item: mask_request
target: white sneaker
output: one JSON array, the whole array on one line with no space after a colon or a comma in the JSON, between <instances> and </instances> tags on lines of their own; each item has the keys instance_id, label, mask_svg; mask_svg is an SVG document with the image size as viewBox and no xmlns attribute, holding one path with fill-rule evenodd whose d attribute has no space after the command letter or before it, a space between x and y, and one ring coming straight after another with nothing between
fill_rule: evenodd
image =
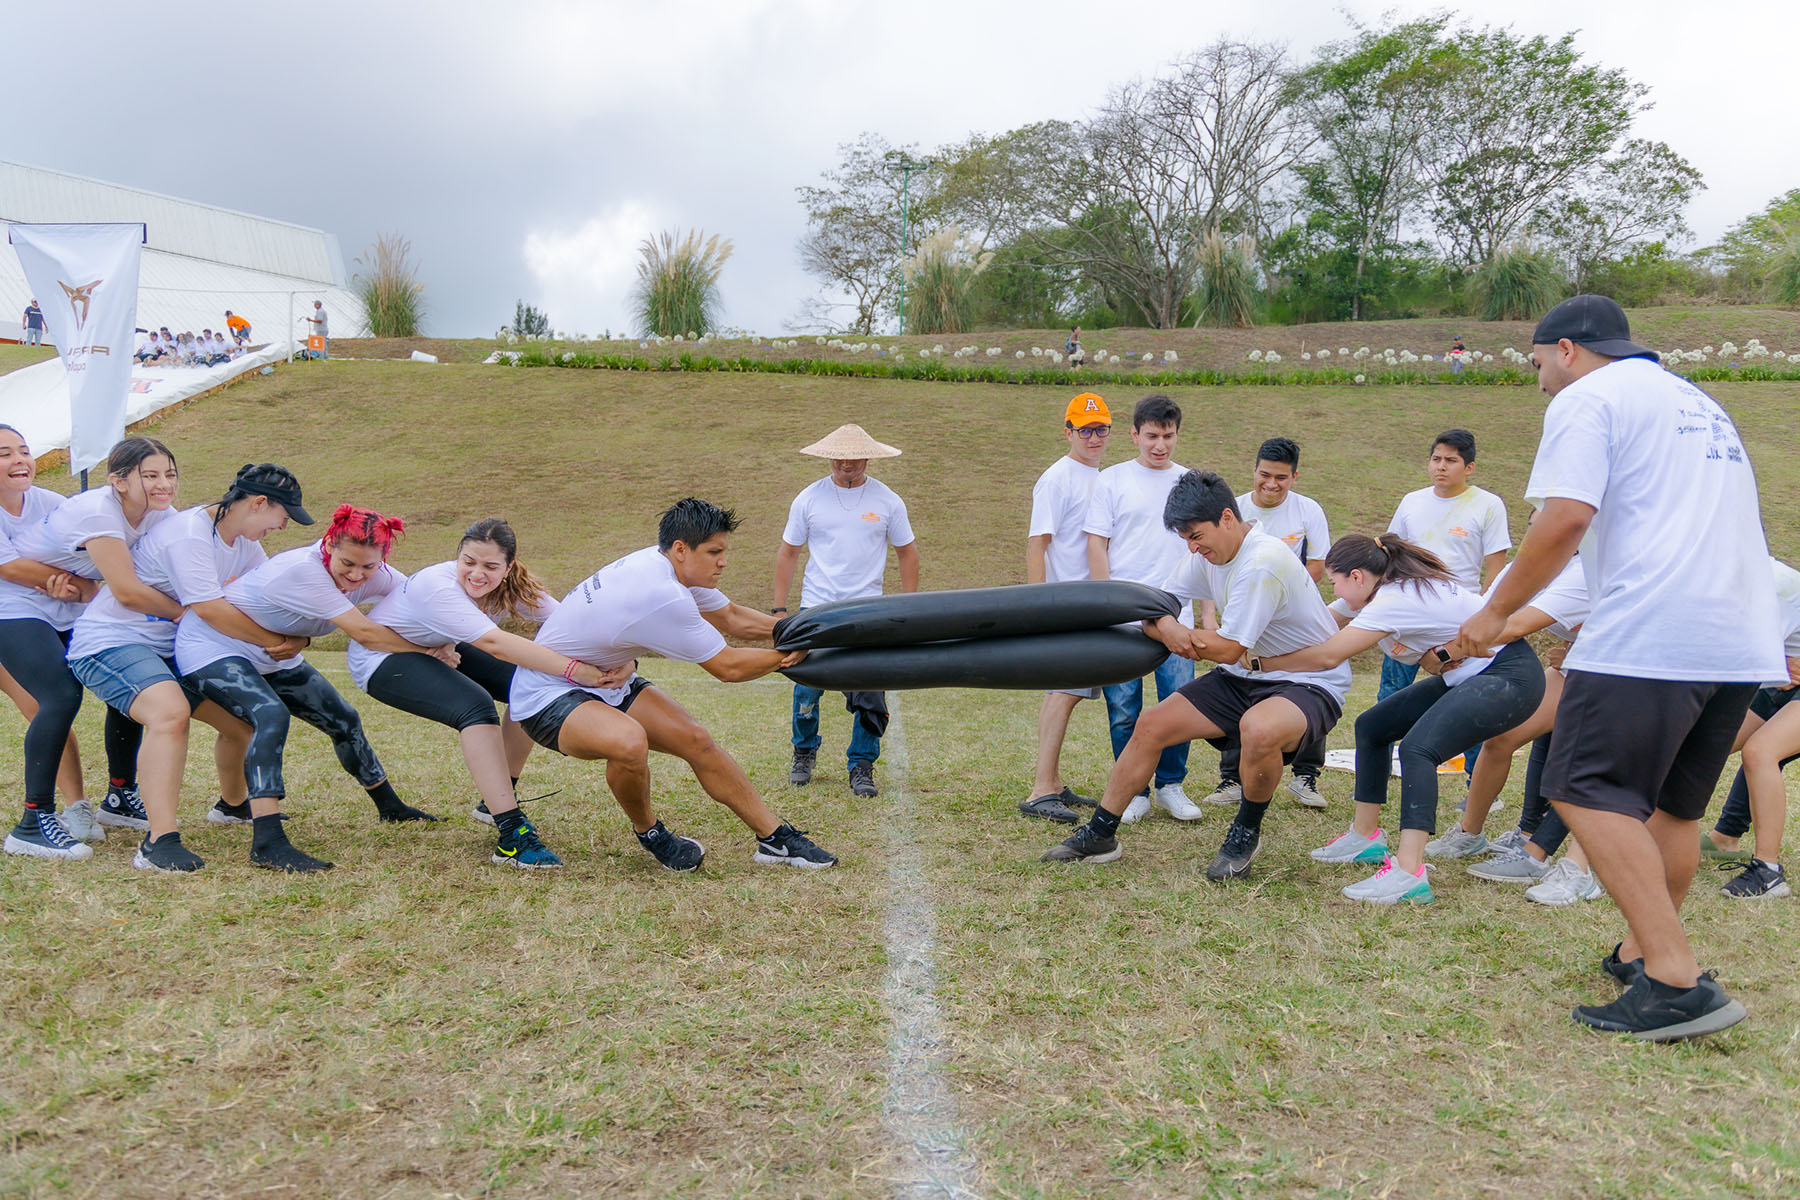
<instances>
[{"instance_id":1,"label":"white sneaker","mask_svg":"<svg viewBox=\"0 0 1800 1200\"><path fill-rule=\"evenodd\" d=\"M1121 823L1136 823L1142 821L1152 813L1152 806L1148 794L1141 793L1134 797L1120 818Z\"/></svg>"},{"instance_id":2,"label":"white sneaker","mask_svg":"<svg viewBox=\"0 0 1800 1200\"><path fill-rule=\"evenodd\" d=\"M1242 802L1242 791L1240 783L1233 782L1221 784L1203 798L1203 803L1224 806L1236 806Z\"/></svg>"},{"instance_id":3,"label":"white sneaker","mask_svg":"<svg viewBox=\"0 0 1800 1200\"><path fill-rule=\"evenodd\" d=\"M105 828L99 823L97 813L91 801L84 799L60 809L58 816L63 827L76 841L86 843L99 843L105 841Z\"/></svg>"},{"instance_id":4,"label":"white sneaker","mask_svg":"<svg viewBox=\"0 0 1800 1200\"><path fill-rule=\"evenodd\" d=\"M1332 841L1310 852L1311 857L1317 861L1335 863L1361 862L1368 863L1382 862L1387 858L1389 848L1384 831L1378 829L1372 838L1361 835L1352 826Z\"/></svg>"},{"instance_id":5,"label":"white sneaker","mask_svg":"<svg viewBox=\"0 0 1800 1200\"><path fill-rule=\"evenodd\" d=\"M1431 857L1452 858L1468 857L1482 852L1488 847L1488 839L1482 833L1469 833L1458 827L1448 833L1429 842L1425 848L1425 853Z\"/></svg>"},{"instance_id":6,"label":"white sneaker","mask_svg":"<svg viewBox=\"0 0 1800 1200\"><path fill-rule=\"evenodd\" d=\"M1528 899L1547 906L1564 907L1599 898L1604 892L1593 873L1583 870L1565 856L1557 860L1544 875L1542 881L1528 888L1525 893Z\"/></svg>"},{"instance_id":7,"label":"white sneaker","mask_svg":"<svg viewBox=\"0 0 1800 1200\"><path fill-rule=\"evenodd\" d=\"M1203 815L1203 810L1186 795L1180 783L1173 783L1156 787L1153 796L1155 806L1162 809L1175 819L1182 821L1192 821L1200 819Z\"/></svg>"},{"instance_id":8,"label":"white sneaker","mask_svg":"<svg viewBox=\"0 0 1800 1200\"><path fill-rule=\"evenodd\" d=\"M1418 874L1414 875L1403 869L1395 859L1388 857L1381 868L1370 878L1342 889L1342 894L1347 898L1364 902L1389 905L1402 903L1429 904L1435 899L1429 884L1429 866L1422 866Z\"/></svg>"},{"instance_id":9,"label":"white sneaker","mask_svg":"<svg viewBox=\"0 0 1800 1200\"><path fill-rule=\"evenodd\" d=\"M1323 809L1327 807L1327 800L1317 789L1315 780L1304 776L1296 775L1288 782L1288 789L1303 806L1315 809Z\"/></svg>"}]
</instances>

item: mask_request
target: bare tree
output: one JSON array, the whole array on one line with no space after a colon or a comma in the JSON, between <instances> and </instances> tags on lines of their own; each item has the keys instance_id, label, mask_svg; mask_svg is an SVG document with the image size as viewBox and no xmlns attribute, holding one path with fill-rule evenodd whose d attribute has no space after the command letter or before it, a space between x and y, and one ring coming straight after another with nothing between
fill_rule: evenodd
<instances>
[{"instance_id":1,"label":"bare tree","mask_svg":"<svg viewBox=\"0 0 1800 1200\"><path fill-rule=\"evenodd\" d=\"M825 304L853 312L848 329L867 335L886 314L896 311L903 286L900 273L903 178L895 166L899 158L917 156L917 146L894 147L878 134L865 132L854 142L840 145L841 163L821 174L827 185L797 188L809 228L798 244L802 266L834 294ZM929 173L913 172L908 187L914 238L929 234L940 225L933 199L933 184ZM820 315L816 306L810 316Z\"/></svg>"}]
</instances>

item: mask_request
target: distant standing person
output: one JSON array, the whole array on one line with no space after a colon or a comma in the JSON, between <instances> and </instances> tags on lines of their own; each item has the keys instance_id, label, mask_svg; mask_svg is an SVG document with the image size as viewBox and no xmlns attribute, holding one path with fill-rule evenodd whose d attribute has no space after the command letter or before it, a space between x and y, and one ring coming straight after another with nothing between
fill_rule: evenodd
<instances>
[{"instance_id":1,"label":"distant standing person","mask_svg":"<svg viewBox=\"0 0 1800 1200\"><path fill-rule=\"evenodd\" d=\"M1083 526L1111 428L1110 411L1102 396L1083 392L1066 405L1063 432L1069 452L1044 471L1033 488L1027 547L1028 583L1088 580L1087 538ZM1098 698L1098 687L1046 692L1038 719L1033 787L1027 799L1019 805L1022 815L1073 824L1079 819L1074 807L1094 807L1096 800L1076 793L1063 784L1060 772L1060 754L1070 716L1080 700Z\"/></svg>"},{"instance_id":2,"label":"distant standing person","mask_svg":"<svg viewBox=\"0 0 1800 1200\"><path fill-rule=\"evenodd\" d=\"M226 324L228 330L237 345L242 346L246 345L250 338L252 326L244 317L235 314L230 310L225 310Z\"/></svg>"},{"instance_id":3,"label":"distant standing person","mask_svg":"<svg viewBox=\"0 0 1800 1200\"><path fill-rule=\"evenodd\" d=\"M919 555L904 501L888 487L867 475L868 460L899 456L901 450L876 441L857 424L846 424L799 453L830 460L830 473L801 491L793 500L774 566L772 614L783 615L802 546L810 549L802 583L801 608L882 594L888 547L894 546L904 593L919 590ZM853 718L847 754L848 783L853 794L866 798L878 795L874 769L889 716L885 696L882 692L850 692L845 703ZM822 690L795 683L793 692L791 784L802 787L811 781L821 740L818 730Z\"/></svg>"},{"instance_id":4,"label":"distant standing person","mask_svg":"<svg viewBox=\"0 0 1800 1200\"><path fill-rule=\"evenodd\" d=\"M45 328L43 313L34 297L24 311L22 325L24 335L21 345L41 346L43 333Z\"/></svg>"},{"instance_id":5,"label":"distant standing person","mask_svg":"<svg viewBox=\"0 0 1800 1200\"><path fill-rule=\"evenodd\" d=\"M1452 345L1447 356L1450 362L1454 374L1460 374L1463 369L1468 352L1463 340L1459 335L1454 337Z\"/></svg>"},{"instance_id":6,"label":"distant standing person","mask_svg":"<svg viewBox=\"0 0 1800 1200\"><path fill-rule=\"evenodd\" d=\"M1610 298L1582 294L1553 307L1535 329L1531 360L1550 402L1525 497L1541 507L1511 568L1448 648L1453 657L1494 645L1508 618L1549 584L1582 542L1592 610L1565 662L1566 677L1542 787L1628 923L1628 934L1599 965L1625 988L1613 1003L1576 1007L1573 1019L1592 1028L1660 1042L1715 1033L1744 1019L1745 1008L1700 969L1678 912L1700 861L1699 824L1759 683L1786 676L1775 589L1763 530L1755 475L1737 430L1723 408L1689 381L1658 367L1655 353L1632 341L1624 311Z\"/></svg>"},{"instance_id":7,"label":"distant standing person","mask_svg":"<svg viewBox=\"0 0 1800 1200\"><path fill-rule=\"evenodd\" d=\"M323 339L323 350L315 356L328 360L330 347L329 340L328 315L324 309L321 301L314 300L314 313L306 319L311 326L310 335L317 336Z\"/></svg>"},{"instance_id":8,"label":"distant standing person","mask_svg":"<svg viewBox=\"0 0 1800 1200\"><path fill-rule=\"evenodd\" d=\"M1070 334L1065 344L1065 351L1068 356L1072 369L1078 370L1085 360L1085 353L1081 344L1081 328L1077 325L1072 327Z\"/></svg>"}]
</instances>

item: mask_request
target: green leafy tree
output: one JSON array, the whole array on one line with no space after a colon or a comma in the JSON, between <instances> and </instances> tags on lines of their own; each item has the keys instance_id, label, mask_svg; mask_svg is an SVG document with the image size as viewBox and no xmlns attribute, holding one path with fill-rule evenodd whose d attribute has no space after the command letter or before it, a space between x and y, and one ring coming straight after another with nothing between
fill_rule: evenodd
<instances>
[{"instance_id":1,"label":"green leafy tree","mask_svg":"<svg viewBox=\"0 0 1800 1200\"><path fill-rule=\"evenodd\" d=\"M1622 73L1584 61L1570 34L1554 40L1541 36L1523 38L1501 28L1458 32L1451 38L1456 54L1455 68L1442 84L1434 153L1422 166L1431 190L1431 215L1454 260L1466 264L1485 263L1528 230L1534 220L1590 172L1627 133L1635 115L1645 107L1645 88Z\"/></svg>"},{"instance_id":2,"label":"green leafy tree","mask_svg":"<svg viewBox=\"0 0 1800 1200\"><path fill-rule=\"evenodd\" d=\"M551 328L547 314L522 300L516 301L512 330L518 336L547 336Z\"/></svg>"},{"instance_id":3,"label":"green leafy tree","mask_svg":"<svg viewBox=\"0 0 1800 1200\"><path fill-rule=\"evenodd\" d=\"M1738 299L1760 298L1772 283L1779 297L1779 281L1771 279L1771 272L1780 256L1800 240L1800 187L1775 198L1763 209L1734 224L1717 244L1700 252L1700 257L1720 272L1725 290Z\"/></svg>"},{"instance_id":4,"label":"green leafy tree","mask_svg":"<svg viewBox=\"0 0 1800 1200\"><path fill-rule=\"evenodd\" d=\"M1589 280L1599 263L1621 257L1646 244L1676 244L1692 236L1683 216L1693 196L1705 188L1700 172L1664 143L1632 138L1617 153L1595 165L1567 192L1541 211L1533 223L1533 230L1557 246L1569 261L1577 291L1587 290Z\"/></svg>"},{"instance_id":5,"label":"green leafy tree","mask_svg":"<svg viewBox=\"0 0 1800 1200\"><path fill-rule=\"evenodd\" d=\"M897 308L905 282L900 270L903 198L906 202L911 244L930 234L942 224L934 198L933 172L912 172L903 189L903 174L894 167L902 157L918 158L917 145L895 147L877 133L863 133L856 141L838 146L841 162L821 174L825 185L797 188L799 200L807 215L807 230L798 245L802 267L827 288L827 295L814 308L820 323L869 336Z\"/></svg>"}]
</instances>

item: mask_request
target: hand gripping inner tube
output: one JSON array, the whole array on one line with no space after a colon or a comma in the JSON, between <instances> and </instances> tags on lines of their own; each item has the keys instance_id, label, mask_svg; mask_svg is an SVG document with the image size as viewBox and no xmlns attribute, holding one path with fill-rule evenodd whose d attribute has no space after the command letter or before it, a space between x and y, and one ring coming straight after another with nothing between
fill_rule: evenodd
<instances>
[{"instance_id":1,"label":"hand gripping inner tube","mask_svg":"<svg viewBox=\"0 0 1800 1200\"><path fill-rule=\"evenodd\" d=\"M842 647L875 648L942 642L960 639L1006 637L1087 631L1179 614L1180 604L1171 593L1142 584L1116 580L1065 582L879 596L824 604L784 618L773 629L774 647L785 650Z\"/></svg>"},{"instance_id":2,"label":"hand gripping inner tube","mask_svg":"<svg viewBox=\"0 0 1800 1200\"><path fill-rule=\"evenodd\" d=\"M810 652L804 661L781 672L794 682L830 691L882 691L945 687L1045 690L1088 688L1125 682L1151 673L1168 656L1167 648L1138 629L1129 627L934 642L920 645L828 648ZM994 590L1026 591L1034 588Z\"/></svg>"}]
</instances>

